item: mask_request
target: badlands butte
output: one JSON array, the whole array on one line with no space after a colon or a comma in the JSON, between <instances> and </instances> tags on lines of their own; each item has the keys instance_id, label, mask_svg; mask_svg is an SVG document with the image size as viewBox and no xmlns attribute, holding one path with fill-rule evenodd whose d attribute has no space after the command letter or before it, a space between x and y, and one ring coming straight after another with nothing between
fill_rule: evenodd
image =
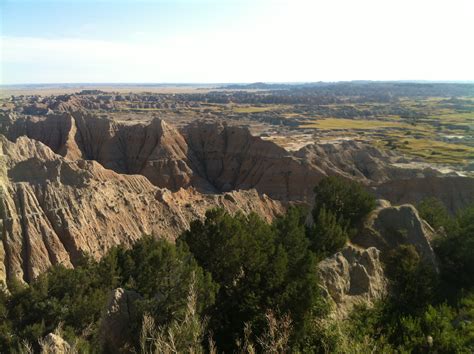
<instances>
[{"instance_id":1,"label":"badlands butte","mask_svg":"<svg viewBox=\"0 0 474 354\"><path fill-rule=\"evenodd\" d=\"M130 245L145 235L173 240L189 227L191 221L203 217L208 208L221 207L230 212L253 212L270 221L292 204L311 206L313 202L313 189L323 177L335 175L360 182L380 199L378 207L369 218L363 232L341 252L319 264L327 292L340 307L342 315L353 303L381 297L386 286L378 254L398 241L389 238L389 229L408 229L408 239L430 263L435 264L434 256L429 242L435 231L421 219L413 205L429 197L437 197L452 213L474 202L474 180L471 176L470 127L452 120L440 123L440 133L447 129L462 129L458 151L447 157L446 149L424 158L413 146L413 140L427 141L418 129L425 129L428 115L419 115L411 102L403 106L405 98L395 88L391 98L373 96L384 93L371 91L357 100L326 94L318 96L308 93L308 100L302 100L300 91L262 91L265 87L249 87L247 91L230 87L221 92L151 93L130 93L89 90L64 95L30 92L4 98L0 115L0 231L0 282L16 278L28 283L55 263L73 267L86 254L98 259L116 244ZM406 128L403 121L399 126L367 108L363 117L359 106L364 99L380 103L391 118L397 112L426 121ZM335 117L332 123L340 119L343 126L330 130L310 125L319 112L321 124L328 122L328 115L342 115L337 103L348 110L344 117ZM452 105L471 105L471 101L455 98ZM402 130L407 138L408 144L397 144ZM346 126L348 119L365 126ZM355 102L351 110L347 108L350 102ZM436 102L449 101L445 96Z\"/></svg>"}]
</instances>

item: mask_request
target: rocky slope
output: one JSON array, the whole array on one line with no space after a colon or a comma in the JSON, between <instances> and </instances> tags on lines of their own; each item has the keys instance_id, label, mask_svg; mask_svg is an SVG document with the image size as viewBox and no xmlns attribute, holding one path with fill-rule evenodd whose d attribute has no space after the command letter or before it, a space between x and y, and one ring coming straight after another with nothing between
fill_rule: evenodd
<instances>
[{"instance_id":1,"label":"rocky slope","mask_svg":"<svg viewBox=\"0 0 474 354\"><path fill-rule=\"evenodd\" d=\"M334 304L334 317L341 318L347 316L355 305L362 304L371 306L378 300L382 299L387 290L387 282L382 261L384 256L391 250L402 244L414 245L425 263L437 271L437 261L431 244L434 234L432 229L418 214L417 210L411 205L391 206L388 201L379 200L379 207L368 216L360 233L340 252L322 261L318 266L319 272L321 277L323 290L330 302Z\"/></svg>"},{"instance_id":2,"label":"rocky slope","mask_svg":"<svg viewBox=\"0 0 474 354\"><path fill-rule=\"evenodd\" d=\"M255 188L259 193L265 193L273 198L288 200L306 200L311 193L313 187L326 173L316 167L306 163L275 144L252 136L247 129L227 126L221 123L211 123L199 122L189 125L182 134L158 118L147 124L127 124L115 122L109 119L96 117L81 111L73 114L54 114L34 118L25 116L17 117L11 115L0 117L0 132L6 135L12 141L21 136L27 136L48 145L53 151L71 160L82 159L95 160L105 167L119 173L132 174L140 174L148 178L155 186L176 190L192 186L205 193L218 193L234 190Z\"/></svg>"},{"instance_id":3,"label":"rocky slope","mask_svg":"<svg viewBox=\"0 0 474 354\"><path fill-rule=\"evenodd\" d=\"M120 349L132 341L132 330L130 325L137 313L136 301L140 298L139 294L133 291L120 288L118 288L111 291L107 302L106 309L103 315L100 326L100 337L104 347L107 352L129 352Z\"/></svg>"},{"instance_id":4,"label":"rocky slope","mask_svg":"<svg viewBox=\"0 0 474 354\"><path fill-rule=\"evenodd\" d=\"M48 145L54 152L70 160L84 159L97 161L104 167L123 174L141 174L156 186L175 191L192 186L203 193L218 193L242 189L254 189L275 199L311 202L314 185L324 176L337 174L371 185L398 180L440 176L439 172L429 168L402 168L394 165L404 159L391 152L382 151L366 143L354 141L309 145L294 153L289 152L274 143L252 136L247 128L229 126L221 122L196 121L179 131L157 117L149 123L126 123L92 115L83 110L70 113L53 113L37 117L11 114L3 114L0 118L0 132L12 140L24 135ZM391 195L385 197L394 200Z\"/></svg>"},{"instance_id":5,"label":"rocky slope","mask_svg":"<svg viewBox=\"0 0 474 354\"><path fill-rule=\"evenodd\" d=\"M55 152L71 160L84 159L97 161L103 166L119 173L143 175L157 186L176 190L180 188L189 186L194 174L192 153L188 159L188 147L181 134L167 125L163 120L155 119L149 124L120 124L106 118L102 118L80 111L73 114L54 114L34 118L23 116L17 118L13 116L4 117L0 126L0 132L6 135L10 140L14 140L21 136L25 136L42 142L48 146ZM205 183L198 178L192 182L196 185L201 185L205 188Z\"/></svg>"},{"instance_id":6,"label":"rocky slope","mask_svg":"<svg viewBox=\"0 0 474 354\"><path fill-rule=\"evenodd\" d=\"M231 127L221 123L196 121L185 128L184 133L189 147L193 152L200 164L203 177L213 185L218 191L228 191L234 189L245 189L254 188L261 193L265 193L273 198L283 200L307 200L316 184L326 173L317 167L308 164L272 142L262 140L261 138L252 136L247 129L238 127Z\"/></svg>"},{"instance_id":7,"label":"rocky slope","mask_svg":"<svg viewBox=\"0 0 474 354\"><path fill-rule=\"evenodd\" d=\"M355 179L367 184L380 183L392 180L407 179L429 176L439 176L442 174L432 168L405 168L397 167L396 164L402 162L406 162L405 158L389 150L385 151L381 150L366 142L351 140L343 140L338 142L307 145L294 154L329 174L338 174L351 179Z\"/></svg>"},{"instance_id":8,"label":"rocky slope","mask_svg":"<svg viewBox=\"0 0 474 354\"><path fill-rule=\"evenodd\" d=\"M384 152L362 142L344 141L332 144L313 144L291 153L271 142L252 136L247 129L214 122L194 122L179 132L158 118L146 124L129 124L91 115L84 111L45 114L37 117L11 114L0 116L0 132L7 136L0 138L0 181L3 195L1 209L0 281L16 276L28 282L52 264L61 263L72 267L85 252L98 258L115 244L129 245L145 233L172 239L189 225L190 220L203 216L208 207L221 206L230 211L256 212L268 219L283 211L282 203L289 201L311 202L313 188L323 176L335 174L356 179L375 189L378 195L395 203L416 202L427 196L438 196L453 210L474 201L474 179L458 177L439 177L435 171L428 169L403 169L394 165L402 158L390 152ZM387 207L372 216L364 234L357 239L353 249L332 260L343 266L337 273L347 279L351 267L358 265L366 267L364 259L371 258L375 268L378 261L370 246L383 252L401 241L393 238L413 237L413 243L422 248L430 258L429 227L423 224L412 207ZM381 293L382 286L368 287L370 296ZM379 273L367 272L368 276L377 278Z\"/></svg>"},{"instance_id":9,"label":"rocky slope","mask_svg":"<svg viewBox=\"0 0 474 354\"><path fill-rule=\"evenodd\" d=\"M318 269L322 283L323 294L333 305L333 315L338 318L342 318L348 315L354 306L364 304L370 306L383 297L387 291L387 282L380 257L380 252L376 247L372 247L365 249L352 245L348 245L343 250L324 260L319 263Z\"/></svg>"},{"instance_id":10,"label":"rocky slope","mask_svg":"<svg viewBox=\"0 0 474 354\"><path fill-rule=\"evenodd\" d=\"M269 219L283 210L281 204L251 190L245 191L233 191L222 195L202 194L191 188L174 192L156 187L145 176L120 174L102 167L98 162L82 160L71 161L56 154L49 148L38 141L21 136L14 144L0 135L0 156L2 163L0 185L2 193L1 209L0 281L14 277L29 281L53 264L74 265L85 252L98 258L114 245L121 244L128 245L146 233L160 237L173 238L188 226L190 220L203 216L208 207L222 206L231 212L241 210L245 212L254 211Z\"/></svg>"},{"instance_id":11,"label":"rocky slope","mask_svg":"<svg viewBox=\"0 0 474 354\"><path fill-rule=\"evenodd\" d=\"M371 247L375 247L383 252L387 252L395 248L401 244L408 244L413 245L421 256L427 263L436 268L436 262L435 255L430 243L433 239L435 233L431 226L421 219L415 207L409 204L395 206L391 206L389 202L383 201L380 207L369 215L362 230L353 240L357 244L366 248Z\"/></svg>"},{"instance_id":12,"label":"rocky slope","mask_svg":"<svg viewBox=\"0 0 474 354\"><path fill-rule=\"evenodd\" d=\"M426 198L433 197L441 200L448 209L453 213L474 203L474 178L457 176L436 177L432 177L404 179L388 181L377 186L376 192L380 197L388 200L395 204L406 203L417 203Z\"/></svg>"}]
</instances>

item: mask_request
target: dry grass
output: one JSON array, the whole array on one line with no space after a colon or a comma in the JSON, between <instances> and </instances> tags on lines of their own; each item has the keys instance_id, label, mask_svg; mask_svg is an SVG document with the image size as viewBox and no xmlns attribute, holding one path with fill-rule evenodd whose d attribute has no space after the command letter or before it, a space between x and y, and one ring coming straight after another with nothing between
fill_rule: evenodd
<instances>
[{"instance_id":1,"label":"dry grass","mask_svg":"<svg viewBox=\"0 0 474 354\"><path fill-rule=\"evenodd\" d=\"M197 298L194 279L191 283L187 300L187 308L183 319L172 321L168 326L156 326L155 322L151 316L145 315L143 319L140 341L141 353L146 354L171 354L184 353L197 354L204 353L202 343L206 329L206 319L202 320L197 313ZM214 348L213 344L209 346Z\"/></svg>"},{"instance_id":2,"label":"dry grass","mask_svg":"<svg viewBox=\"0 0 474 354\"><path fill-rule=\"evenodd\" d=\"M269 310L266 313L267 328L264 333L259 337L257 337L256 342L252 339L252 330L250 325L246 323L244 330L244 336L243 341L237 341L238 353L245 354L253 354L257 352L276 354L289 352L289 348L288 344L291 333L291 320L288 315L278 318L273 311Z\"/></svg>"},{"instance_id":3,"label":"dry grass","mask_svg":"<svg viewBox=\"0 0 474 354\"><path fill-rule=\"evenodd\" d=\"M187 353L194 354L209 353L213 354L218 352L215 343L212 338L212 334L207 331L207 320L200 318L196 311L197 305L197 299L194 280L190 286L187 302L187 306L184 318L172 321L169 325L163 326L156 326L154 319L150 315L145 315L142 322L142 328L140 338L140 349L142 354L170 354ZM254 341L251 326L246 324L244 330L244 336L243 341L237 341L238 352L252 354L256 353L258 347L260 352L275 354L289 352L288 344L291 332L291 321L288 315L279 318L271 311L267 311L266 315L267 325L266 331ZM206 335L208 339L208 347L205 349L202 344Z\"/></svg>"},{"instance_id":4,"label":"dry grass","mask_svg":"<svg viewBox=\"0 0 474 354\"><path fill-rule=\"evenodd\" d=\"M275 315L272 311L267 311L266 316L268 328L262 336L258 338L258 342L265 353L284 353L288 351L288 343L291 332L291 321L290 316L286 315L279 319Z\"/></svg>"},{"instance_id":5,"label":"dry grass","mask_svg":"<svg viewBox=\"0 0 474 354\"><path fill-rule=\"evenodd\" d=\"M238 113L257 113L271 111L276 110L281 108L280 106L276 105L256 106L244 106L238 105L240 106L236 106L232 107L233 112Z\"/></svg>"},{"instance_id":6,"label":"dry grass","mask_svg":"<svg viewBox=\"0 0 474 354\"><path fill-rule=\"evenodd\" d=\"M383 120L355 119L333 118L325 118L314 121L314 123L302 125L301 128L315 128L323 130L328 130L343 129L370 130L390 128L411 129L414 127L406 123L394 120Z\"/></svg>"},{"instance_id":7,"label":"dry grass","mask_svg":"<svg viewBox=\"0 0 474 354\"><path fill-rule=\"evenodd\" d=\"M47 336L39 339L38 342L40 349L40 354L49 354L53 353L70 354L76 354L79 352L77 348L77 342L71 345L64 340L63 345L57 346L47 340ZM35 352L31 344L27 341L23 341L19 350L20 354L32 354ZM63 330L63 324L64 323L60 322L57 327L54 331L53 334L63 339L64 335Z\"/></svg>"}]
</instances>

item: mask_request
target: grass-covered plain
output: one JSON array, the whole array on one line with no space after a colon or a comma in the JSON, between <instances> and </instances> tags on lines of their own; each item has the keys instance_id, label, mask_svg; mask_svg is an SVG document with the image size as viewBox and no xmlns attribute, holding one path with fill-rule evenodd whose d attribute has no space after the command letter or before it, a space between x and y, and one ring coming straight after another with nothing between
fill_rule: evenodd
<instances>
[{"instance_id":1,"label":"grass-covered plain","mask_svg":"<svg viewBox=\"0 0 474 354\"><path fill-rule=\"evenodd\" d=\"M372 103L354 104L346 106L342 109L340 105L335 104L324 106L330 112L340 116L315 115L310 121L306 120L299 127L306 129L315 129L316 133L348 134L355 133L381 147L393 149L405 154L422 158L429 162L462 166L474 162L474 102L473 98L459 99L432 98L416 99L411 98L401 99L396 103Z\"/></svg>"}]
</instances>

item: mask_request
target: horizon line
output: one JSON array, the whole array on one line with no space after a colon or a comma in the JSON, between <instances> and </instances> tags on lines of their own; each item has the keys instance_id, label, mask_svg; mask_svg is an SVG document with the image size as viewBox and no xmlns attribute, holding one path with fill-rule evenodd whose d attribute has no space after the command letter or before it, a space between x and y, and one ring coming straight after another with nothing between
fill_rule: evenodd
<instances>
[{"instance_id":1,"label":"horizon line","mask_svg":"<svg viewBox=\"0 0 474 354\"><path fill-rule=\"evenodd\" d=\"M256 84L279 85L284 84L291 85L312 84L325 83L329 84L340 83L395 83L399 82L406 83L449 83L470 84L474 84L474 80L425 80L421 79L395 80L371 80L360 79L356 80L312 81L264 81L242 82L159 82L54 82L32 83L0 83L0 87L29 86L63 85L73 86L74 85L86 85L90 86L94 85L98 86L102 85L123 86L195 86L201 85L203 86L224 85L251 85Z\"/></svg>"}]
</instances>

